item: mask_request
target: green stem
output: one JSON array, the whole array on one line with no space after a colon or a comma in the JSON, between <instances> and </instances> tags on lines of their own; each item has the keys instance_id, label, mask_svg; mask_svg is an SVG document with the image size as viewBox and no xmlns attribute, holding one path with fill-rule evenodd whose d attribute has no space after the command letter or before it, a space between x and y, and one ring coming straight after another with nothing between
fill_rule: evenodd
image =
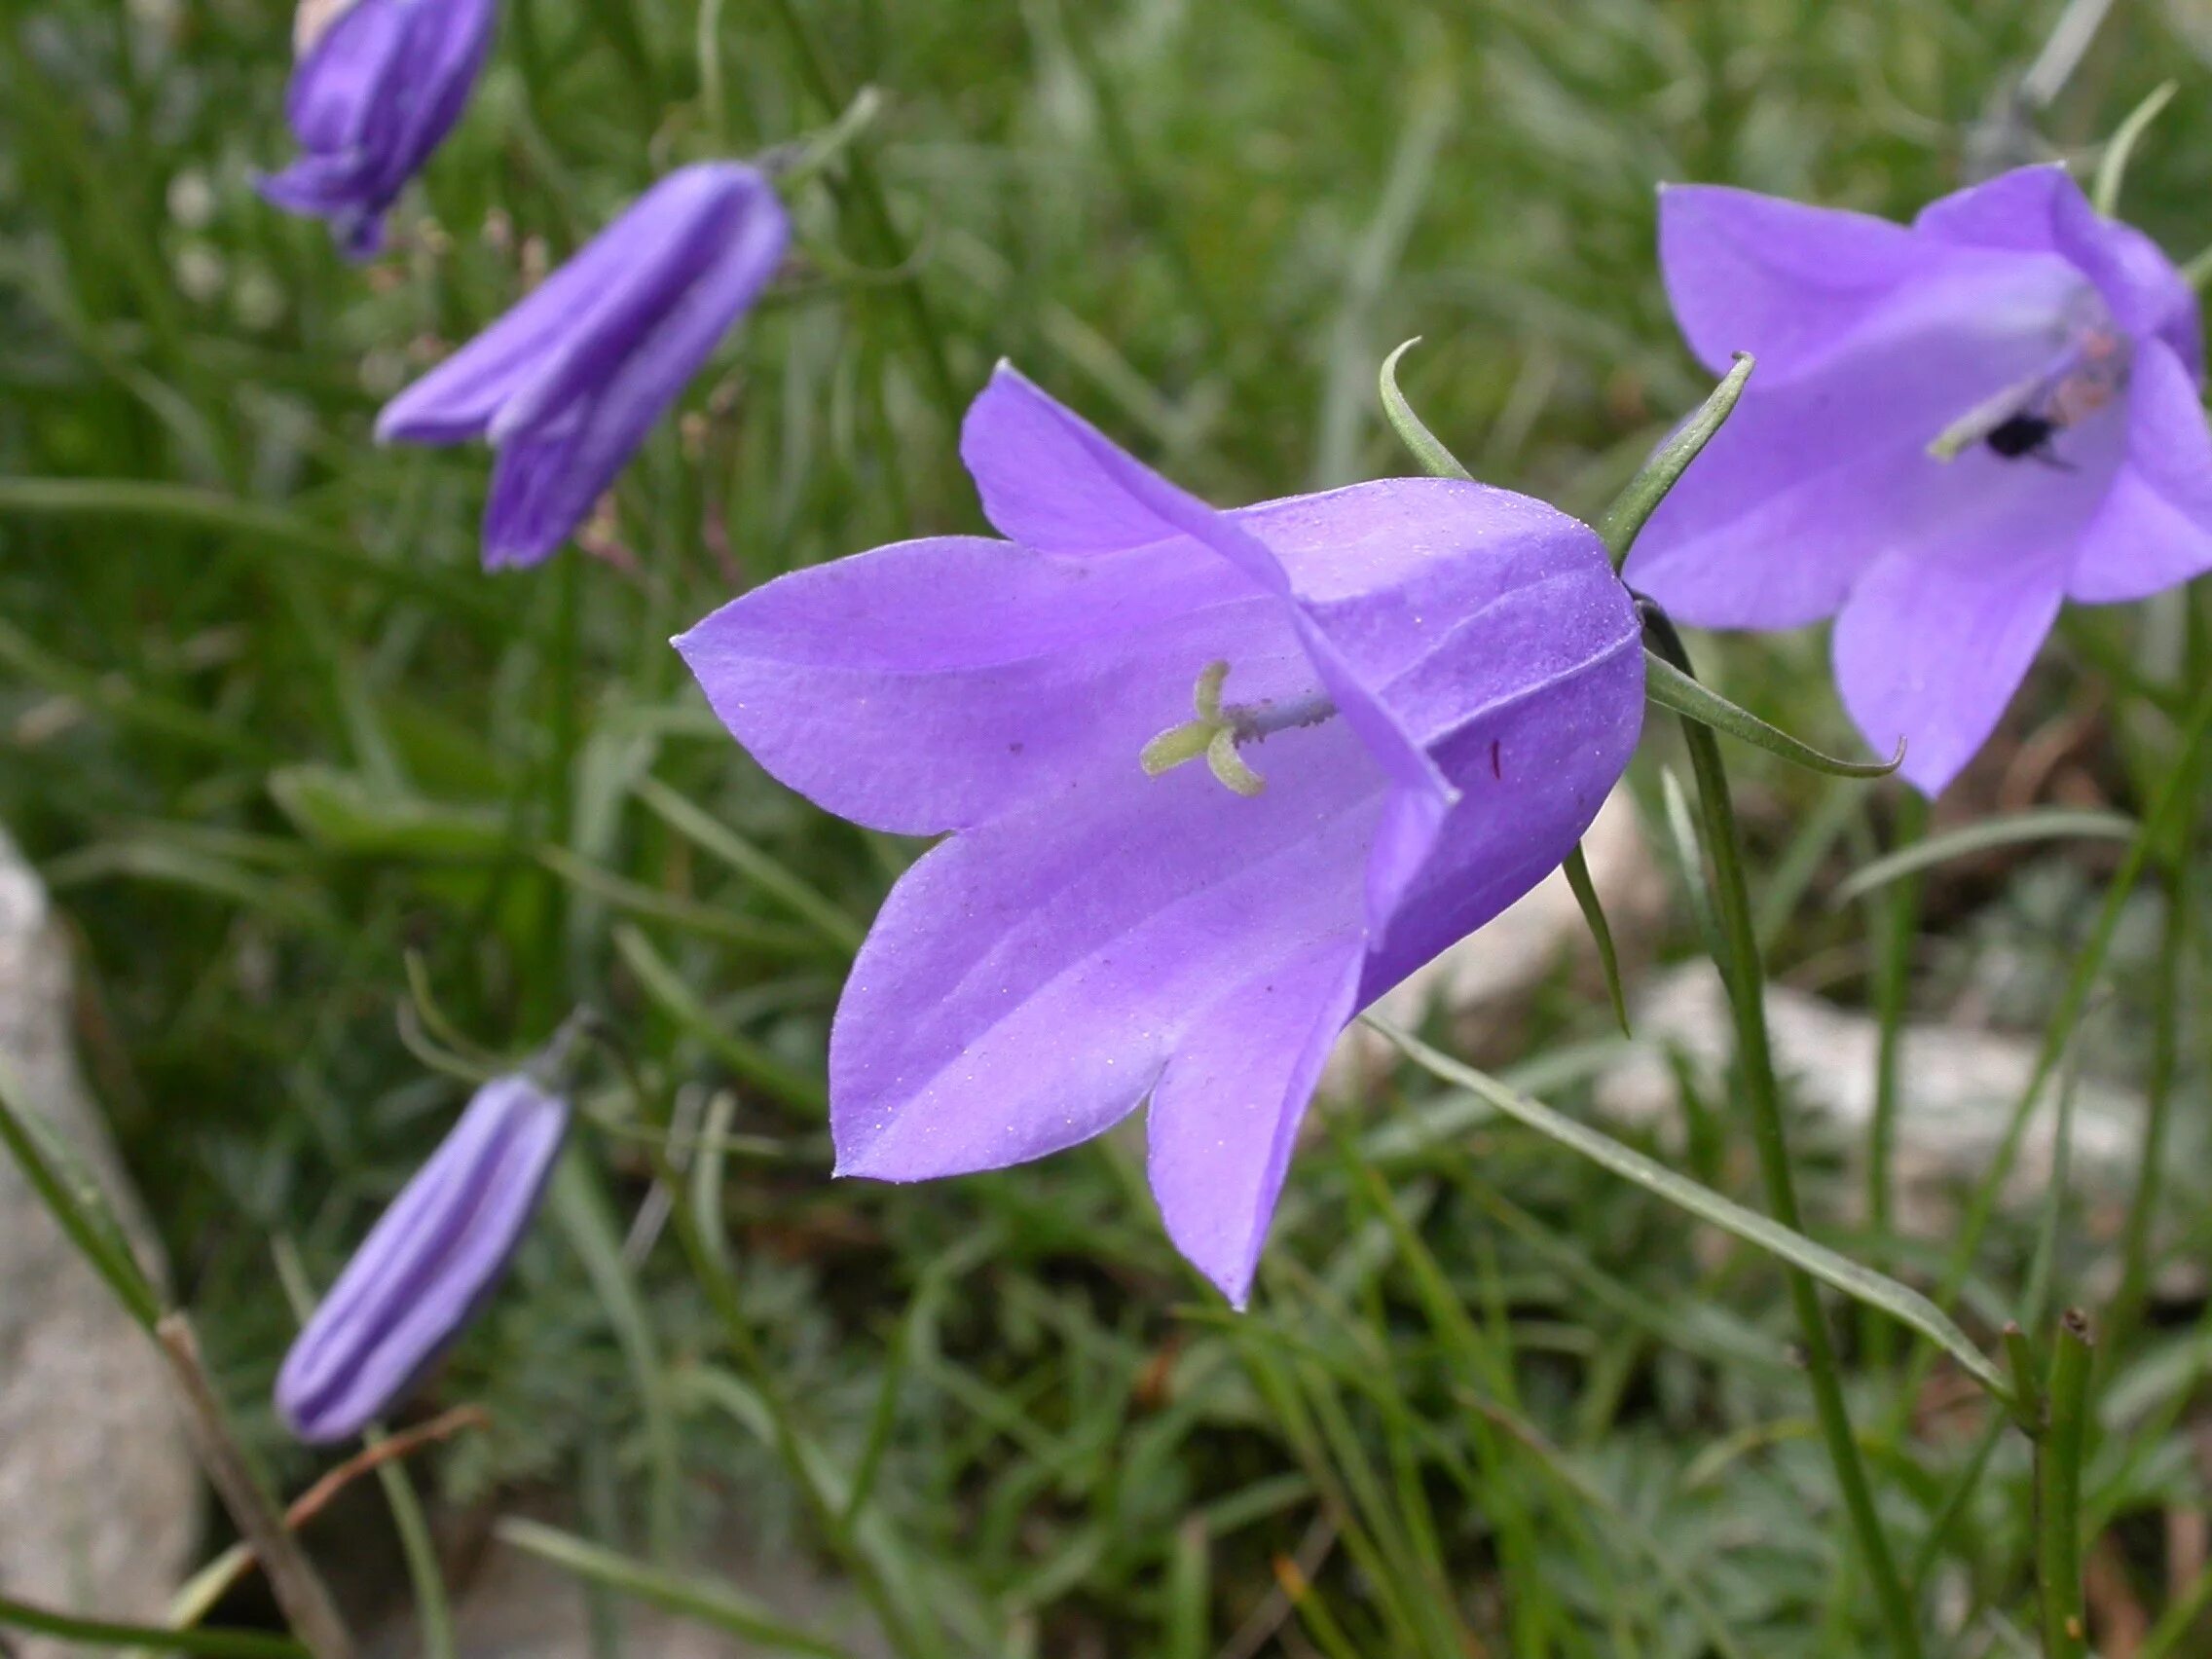
<instances>
[{"instance_id":1,"label":"green stem","mask_svg":"<svg viewBox=\"0 0 2212 1659\"><path fill-rule=\"evenodd\" d=\"M1716 738L1707 726L1685 718L1681 722L1698 785L1725 958L1719 966L1735 1017L1739 1076L1770 1210L1778 1222L1794 1232L1803 1232L1763 1009L1763 975L1735 815ZM1800 1331L1817 1418L1834 1468L1859 1549L1872 1582L1892 1652L1901 1659L1918 1659L1922 1645L1913 1610L1878 1516L1845 1400L1840 1368L1819 1292L1808 1273L1785 1270ZM1659 652L1685 676L1694 673L1681 641L1662 611L1645 605L1645 626Z\"/></svg>"},{"instance_id":2,"label":"green stem","mask_svg":"<svg viewBox=\"0 0 2212 1659\"><path fill-rule=\"evenodd\" d=\"M832 119L851 104L851 96L812 30L799 0L766 0L789 41L802 79L812 95ZM907 272L896 286L923 359L931 392L948 422L957 429L965 412L936 322L921 289L917 273ZM852 188L866 232L876 245L876 258L886 270L901 271L907 259L878 176L865 150L855 148L849 166Z\"/></svg>"},{"instance_id":3,"label":"green stem","mask_svg":"<svg viewBox=\"0 0 2212 1659\"><path fill-rule=\"evenodd\" d=\"M2080 1480L2092 1350L2087 1323L2079 1311L2071 1310L2060 1321L2049 1381L2046 1427L2038 1442L2036 1463L2036 1509L2037 1554L2046 1659L2079 1659L2086 1653L2086 1623L2083 1593Z\"/></svg>"},{"instance_id":4,"label":"green stem","mask_svg":"<svg viewBox=\"0 0 2212 1659\"><path fill-rule=\"evenodd\" d=\"M2107 1347L2114 1352L2140 1317L2152 1292L2154 1222L2162 1184L2179 1053L2194 887L2191 859L2186 845L2167 862L2166 903L2153 1014L2154 1020L2143 1135L2135 1185L2124 1222L2121 1279L2107 1323Z\"/></svg>"},{"instance_id":5,"label":"green stem","mask_svg":"<svg viewBox=\"0 0 2212 1659\"><path fill-rule=\"evenodd\" d=\"M1908 997L1912 946L1919 923L1920 881L1916 873L1892 882L1882 900L1871 907L1879 919L1880 940L1874 989L1875 1010L1879 1027L1874 1098L1866 1159L1868 1231L1879 1250L1887 1246L1894 1219L1896 1124L1899 1107L1901 1040ZM1916 791L1906 790L1898 803L1893 853L1904 851L1918 841L1926 829L1927 803ZM1877 1369L1886 1369L1894 1357L1893 1329L1887 1321L1867 1320L1865 1327L1869 1360Z\"/></svg>"}]
</instances>

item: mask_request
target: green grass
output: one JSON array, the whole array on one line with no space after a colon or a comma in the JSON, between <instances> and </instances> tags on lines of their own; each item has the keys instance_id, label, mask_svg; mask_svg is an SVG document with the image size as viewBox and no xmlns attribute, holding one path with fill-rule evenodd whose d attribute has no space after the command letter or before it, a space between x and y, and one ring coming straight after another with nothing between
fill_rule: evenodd
<instances>
[{"instance_id":1,"label":"green grass","mask_svg":"<svg viewBox=\"0 0 2212 1659\"><path fill-rule=\"evenodd\" d=\"M251 195L249 169L279 161L287 20L268 5L18 0L0 19L0 807L82 930L87 1058L235 1401L295 1484L309 1472L260 1406L290 1325L269 1271L274 1239L293 1239L319 1282L448 1121L461 1090L409 1047L424 1024L516 1054L582 998L608 1011L691 1123L727 1097L719 1218L772 1372L846 1513L810 1519L673 1242L626 1272L585 1217L625 1225L648 1175L634 1142L586 1131L572 1191L435 1389L495 1413L434 1464L445 1499L535 1483L567 1492L601 1548L644 1558L730 1523L852 1551L940 1653L1215 1655L1242 1627L1291 1654L1862 1654L1878 1640L1809 1413L1779 1272L1523 1130L1465 1116L1418 1074L1299 1160L1253 1314L1231 1317L1159 1236L1135 1158L1113 1140L1006 1175L911 1190L831 1185L820 1079L826 1027L853 938L912 850L822 818L759 775L704 711L666 638L775 572L915 534L979 528L933 362L964 398L1003 354L1188 484L1227 503L1409 468L1376 403L1375 367L1403 339L1408 398L1477 474L1594 515L1704 382L1674 338L1651 257L1655 183L1717 180L1900 214L1955 183L1965 132L2048 27L2050 5L1624 1L808 5L837 76L888 99L866 139L902 245L884 246L840 169L803 193L794 270L626 474L602 553L495 578L475 568L485 457L372 448L380 399L511 301L531 247L563 254L668 165L782 142L829 123L760 0L720 0L710 108L692 0L511 0L478 102L395 220L399 250L364 273ZM1852 1399L1899 1555L1927 1555L1931 1651L2009 1653L2036 1629L2026 1443L2009 1436L1934 1543L1929 1534L1974 1445L1972 1409L1883 1438L1902 1371L1849 1344ZM2110 860L2042 847L1934 881L1914 1001L2037 1031L2056 1002ZM2085 1497L2137 1599L2164 1604L2159 1514L2205 1501L2188 1432L2212 1340L2199 1309L2165 1306L2106 1366ZM2086 150L2167 73L2183 90L2137 149L2125 207L2179 257L2212 240L2198 163L2212 141L2212 73L2149 4L2121 7L2053 118L2052 137ZM1883 788L1812 780L1737 751L1757 899L1789 870L1807 885L1768 939L1776 975L1864 992L1864 917L1823 903L1888 813ZM2074 769L2136 811L2168 762L2170 723L2113 713L2113 662L2168 675L2172 604L2079 617L2024 703L2020 730L2082 715ZM1728 692L1826 750L1856 753L1811 638L1727 651ZM2123 914L2110 999L2082 1036L2092 1066L2141 1081L2159 930L2154 892ZM1816 1234L1929 1284L1949 1240L1864 1236L1842 1161L1800 1159ZM1504 1060L1536 1068L1609 1026L1604 1002L1563 978L1542 993ZM1745 1135L1720 1102L1685 1101L1691 1172L1754 1202ZM1965 1301L1977 1335L2018 1296L2039 1217L2001 1223ZM2114 1259L2109 1217L2079 1215L2060 1232L2060 1295L2089 1297ZM2184 1021L2180 1134L2200 1145L2204 1060ZM2177 1161L2169 1220L2200 1257L2202 1180ZM1637 787L1681 756L1655 719Z\"/></svg>"}]
</instances>

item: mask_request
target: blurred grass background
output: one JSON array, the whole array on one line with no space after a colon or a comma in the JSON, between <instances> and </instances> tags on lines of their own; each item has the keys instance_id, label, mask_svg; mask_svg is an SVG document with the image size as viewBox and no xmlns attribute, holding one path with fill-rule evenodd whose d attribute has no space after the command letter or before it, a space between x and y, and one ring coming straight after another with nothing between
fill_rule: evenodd
<instances>
[{"instance_id":1,"label":"blurred grass background","mask_svg":"<svg viewBox=\"0 0 2212 1659\"><path fill-rule=\"evenodd\" d=\"M280 162L289 17L246 0L9 0L0 42L0 809L81 928L87 1057L234 1396L291 1477L309 1472L260 1406L291 1324L269 1264L285 1239L320 1283L449 1120L460 1090L409 1048L426 1022L512 1054L585 998L614 1013L685 1121L722 1133L719 1212L778 1374L832 1462L863 1481L856 1536L897 1567L950 1654L1712 1654L1873 1651L1769 1263L1692 1235L1673 1213L1412 1080L1308 1150L1295 1171L1255 1314L1232 1320L1167 1250L1128 1149L1107 1142L1013 1174L910 1191L830 1184L820 1056L845 957L909 849L820 817L766 781L711 721L665 639L777 571L914 534L979 527L947 419L1002 354L1223 503L1410 469L1376 415L1375 366L1403 338L1408 395L1479 475L1593 513L1705 382L1676 342L1652 263L1654 185L1709 179L1902 215L1957 183L1966 135L2048 30L2053 5L1777 0L1285 0L1258 7L1163 0L808 5L835 76L887 97L865 142L888 189L900 246L870 238L840 171L799 196L800 253L769 304L656 432L587 542L533 575L478 573L484 456L373 449L373 409L672 164L781 144L830 120L757 0L512 0L477 103L395 217L395 250L364 272L251 194L251 170ZM433 1399L485 1401L495 1423L433 1460L449 1535L499 1493L553 1491L602 1542L684 1563L719 1529L816 1545L674 1252L618 1247L645 1182L633 1146L589 1132L511 1286L440 1375ZM2212 239L2203 184L2212 110L2202 14L2122 1L2049 124L2058 148L2083 154L2165 75L2183 91L2136 154L2125 208L2179 258ZM1915 1002L1936 1015L1997 974L1996 1016L2033 1029L2056 990L2103 867L2088 855L2020 859L1936 887ZM2161 1517L2203 1502L2185 1412L2212 1351L2212 1325L2183 1307L2127 1360L2148 1430L2097 1465L2126 1594L2156 1612L2171 1564ZM2013 723L2083 730L2040 794L2136 803L2161 736L2118 722L2099 661L2155 659L2173 607L2077 618ZM1967 1652L2012 1653L2026 1581L2025 1462L2011 1443L1931 1548L1930 1618ZM1744 756L1761 854L1819 892L1870 846L1888 795L1847 801ZM1895 1378L1864 1371L1862 1418L1909 1560L1974 1439L1930 1407L1900 1442L1881 1435ZM1730 692L1831 749L1851 744L1811 637L1728 647ZM1568 1105L1605 1009L1564 977L1537 1001L1514 1058ZM1862 929L1813 902L1782 930L1774 966L1861 995ZM1926 1248L1850 1235L1838 1170L1815 1194L1840 1243L1912 1265ZM2092 1032L2094 1063L2139 1078L2141 1047L2119 1016ZM2026 1233L1995 1241L1978 1309L2008 1306ZM2151 953L2149 914L2124 931L2118 999ZM2002 793L2003 754L1969 798Z\"/></svg>"}]
</instances>

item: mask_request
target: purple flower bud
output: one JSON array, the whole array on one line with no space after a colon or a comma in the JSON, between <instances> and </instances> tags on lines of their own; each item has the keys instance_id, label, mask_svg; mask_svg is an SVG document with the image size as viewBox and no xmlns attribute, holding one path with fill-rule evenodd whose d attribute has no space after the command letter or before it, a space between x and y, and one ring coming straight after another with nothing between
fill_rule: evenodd
<instances>
[{"instance_id":1,"label":"purple flower bud","mask_svg":"<svg viewBox=\"0 0 2212 1659\"><path fill-rule=\"evenodd\" d=\"M479 1090L452 1132L383 1215L300 1334L280 1370L274 1396L280 1415L301 1440L319 1444L350 1438L401 1397L464 1327L497 1284L534 1213L562 1145L570 1108L524 1075L496 1079Z\"/></svg>"},{"instance_id":2,"label":"purple flower bud","mask_svg":"<svg viewBox=\"0 0 2212 1659\"><path fill-rule=\"evenodd\" d=\"M484 555L487 568L535 565L555 550L584 519L641 441L775 274L788 242L790 224L768 178L750 166L697 164L666 176L494 325L397 396L378 419L378 440L449 444L482 436L498 450L485 521Z\"/></svg>"},{"instance_id":3,"label":"purple flower bud","mask_svg":"<svg viewBox=\"0 0 2212 1659\"><path fill-rule=\"evenodd\" d=\"M485 62L493 34L497 0L353 0L311 44L295 70L287 96L287 120L304 154L284 171L256 180L264 199L289 211L326 218L341 248L352 259L367 259L382 246L384 213L459 120Z\"/></svg>"}]
</instances>

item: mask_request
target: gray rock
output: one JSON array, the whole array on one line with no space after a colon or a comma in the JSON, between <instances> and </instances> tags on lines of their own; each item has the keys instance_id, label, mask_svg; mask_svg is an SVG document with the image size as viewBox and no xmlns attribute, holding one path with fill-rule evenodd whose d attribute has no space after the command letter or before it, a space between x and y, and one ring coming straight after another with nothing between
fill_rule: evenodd
<instances>
[{"instance_id":1,"label":"gray rock","mask_svg":"<svg viewBox=\"0 0 2212 1659\"><path fill-rule=\"evenodd\" d=\"M1911 1024L1902 1039L1897 1169L1908 1226L1932 1227L1949 1208L1944 1194L1986 1170L2033 1071L2036 1044L2012 1035L1941 1025ZM1635 1001L1636 1046L1598 1083L1597 1103L1604 1114L1625 1121L1667 1122L1680 1112L1669 1051L1685 1056L1704 1087L1717 1091L1733 1048L1732 1022L1716 971L1701 961L1668 972ZM1874 1019L1806 993L1769 984L1765 1005L1776 1064L1808 1135L1818 1134L1852 1152L1863 1147L1873 1113L1878 1028ZM2120 1192L2131 1175L2145 1108L2139 1094L2086 1076L2075 1088L2071 1181L2090 1198ZM2034 1202L2046 1192L2053 1168L2056 1087L2046 1086L2007 1184L2007 1198Z\"/></svg>"},{"instance_id":2,"label":"gray rock","mask_svg":"<svg viewBox=\"0 0 2212 1659\"><path fill-rule=\"evenodd\" d=\"M200 1492L195 1466L174 1416L165 1373L150 1343L75 1253L12 1160L0 1153L0 1584L27 1601L126 1621L158 1617L187 1567L196 1538ZM100 1179L129 1226L138 1218L113 1150L78 1071L69 1041L71 977L64 942L51 920L44 889L0 833L0 1059L11 1071L18 1101L67 1141L85 1167ZM14 1642L22 1659L55 1659L83 1649L20 1636Z\"/></svg>"}]
</instances>

